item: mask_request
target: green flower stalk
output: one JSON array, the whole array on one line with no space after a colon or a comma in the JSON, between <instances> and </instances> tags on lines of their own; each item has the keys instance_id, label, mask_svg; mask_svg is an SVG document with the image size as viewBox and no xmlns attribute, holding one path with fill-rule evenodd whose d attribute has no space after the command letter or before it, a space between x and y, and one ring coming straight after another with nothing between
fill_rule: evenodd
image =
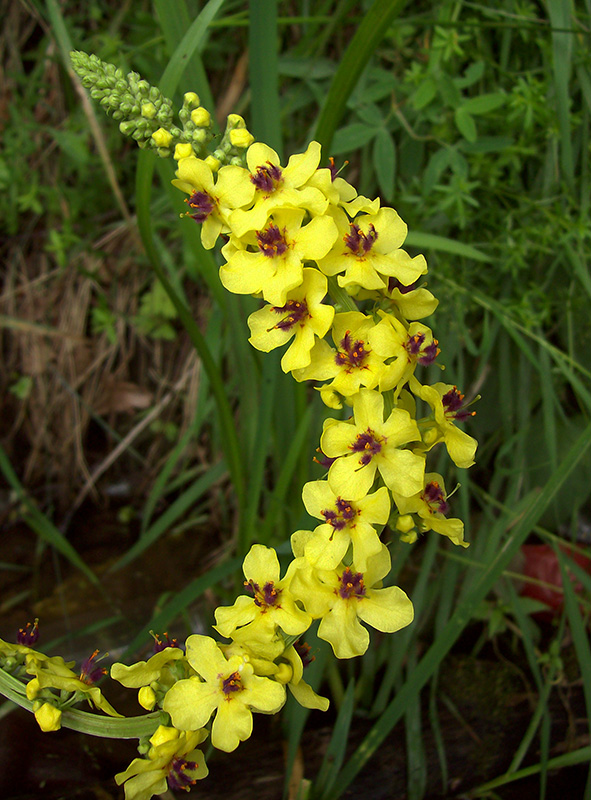
<instances>
[{"instance_id":1,"label":"green flower stalk","mask_svg":"<svg viewBox=\"0 0 591 800\"><path fill-rule=\"evenodd\" d=\"M213 153L208 157L207 144L214 138L214 127L210 112L200 104L199 96L194 92L188 92L184 95L183 104L178 113L180 124L174 122L173 102L133 71L125 75L122 70L92 54L88 54L81 51L72 51L70 55L72 67L93 99L97 100L106 112L119 122L120 131L135 140L140 148L154 149L161 158L173 155L177 160L191 156L207 158L209 165L214 173L224 164L243 165L245 151L254 141L242 118L235 114L229 114L225 132Z\"/></svg>"}]
</instances>

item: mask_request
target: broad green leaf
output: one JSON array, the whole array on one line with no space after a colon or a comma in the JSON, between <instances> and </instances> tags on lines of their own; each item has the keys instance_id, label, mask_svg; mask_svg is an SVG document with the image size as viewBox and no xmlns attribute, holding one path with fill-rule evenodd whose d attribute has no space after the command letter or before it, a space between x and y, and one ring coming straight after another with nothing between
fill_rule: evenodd
<instances>
[{"instance_id":1,"label":"broad green leaf","mask_svg":"<svg viewBox=\"0 0 591 800\"><path fill-rule=\"evenodd\" d=\"M503 105L507 99L507 95L501 92L484 94L471 98L465 100L461 107L470 114L475 115L484 114L496 109Z\"/></svg>"},{"instance_id":2,"label":"broad green leaf","mask_svg":"<svg viewBox=\"0 0 591 800\"><path fill-rule=\"evenodd\" d=\"M334 155L344 153L348 153L362 147L374 138L377 132L377 128L361 123L353 123L340 129L335 134L330 149L330 154Z\"/></svg>"}]
</instances>

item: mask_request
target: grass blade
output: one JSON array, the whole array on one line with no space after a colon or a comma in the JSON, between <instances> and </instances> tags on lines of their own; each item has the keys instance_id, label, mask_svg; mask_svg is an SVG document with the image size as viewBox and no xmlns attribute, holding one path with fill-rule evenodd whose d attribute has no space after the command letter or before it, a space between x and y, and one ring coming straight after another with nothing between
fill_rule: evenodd
<instances>
[{"instance_id":1,"label":"grass blade","mask_svg":"<svg viewBox=\"0 0 591 800\"><path fill-rule=\"evenodd\" d=\"M274 149L282 158L282 139L279 94L277 10L278 3L274 0L249 0L249 66L251 95L250 116L250 129L257 140L264 142Z\"/></svg>"},{"instance_id":2,"label":"grass blade","mask_svg":"<svg viewBox=\"0 0 591 800\"><path fill-rule=\"evenodd\" d=\"M74 548L57 527L42 513L28 496L12 467L7 455L0 445L0 468L6 480L15 493L20 503L28 509L23 518L26 524L44 541L60 553L74 566L78 569L96 586L101 586L100 581L79 555Z\"/></svg>"},{"instance_id":3,"label":"grass blade","mask_svg":"<svg viewBox=\"0 0 591 800\"><path fill-rule=\"evenodd\" d=\"M374 0L373 4L365 15L342 58L331 84L317 122L314 137L322 146L323 150L327 155L335 132L344 114L347 102L365 67L394 19L405 7L407 0Z\"/></svg>"}]
</instances>

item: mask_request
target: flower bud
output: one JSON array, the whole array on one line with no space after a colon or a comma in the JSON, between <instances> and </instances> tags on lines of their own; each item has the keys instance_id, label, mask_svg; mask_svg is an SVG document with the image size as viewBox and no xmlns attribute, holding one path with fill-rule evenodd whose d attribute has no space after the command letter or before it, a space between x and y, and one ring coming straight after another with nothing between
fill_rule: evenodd
<instances>
[{"instance_id":1,"label":"flower bud","mask_svg":"<svg viewBox=\"0 0 591 800\"><path fill-rule=\"evenodd\" d=\"M152 134L152 139L158 148L168 148L172 141L173 137L168 131L163 128L160 128Z\"/></svg>"},{"instance_id":2,"label":"flower bud","mask_svg":"<svg viewBox=\"0 0 591 800\"><path fill-rule=\"evenodd\" d=\"M175 147L173 158L178 161L183 158L189 157L193 155L193 149L191 143L178 143Z\"/></svg>"},{"instance_id":3,"label":"flower bud","mask_svg":"<svg viewBox=\"0 0 591 800\"><path fill-rule=\"evenodd\" d=\"M215 174L219 169L221 165L220 161L212 155L210 155L205 159L205 162L210 168Z\"/></svg>"},{"instance_id":4,"label":"flower bud","mask_svg":"<svg viewBox=\"0 0 591 800\"><path fill-rule=\"evenodd\" d=\"M245 128L238 128L230 131L230 141L233 146L239 148L248 148L254 141L254 136Z\"/></svg>"},{"instance_id":5,"label":"flower bud","mask_svg":"<svg viewBox=\"0 0 591 800\"><path fill-rule=\"evenodd\" d=\"M200 105L200 99L198 95L194 92L188 92L184 94L184 105L196 108L196 107Z\"/></svg>"},{"instance_id":6,"label":"flower bud","mask_svg":"<svg viewBox=\"0 0 591 800\"><path fill-rule=\"evenodd\" d=\"M206 108L200 106L193 109L190 116L193 123L198 127L205 128L210 126L211 122L211 116L209 112Z\"/></svg>"},{"instance_id":7,"label":"flower bud","mask_svg":"<svg viewBox=\"0 0 591 800\"><path fill-rule=\"evenodd\" d=\"M141 706L146 710L151 711L154 707L156 703L156 695L153 689L149 686L141 687L138 693L138 701Z\"/></svg>"},{"instance_id":8,"label":"flower bud","mask_svg":"<svg viewBox=\"0 0 591 800\"><path fill-rule=\"evenodd\" d=\"M399 517L396 523L396 529L401 532L405 534L412 530L415 526L414 520L411 514L407 514Z\"/></svg>"},{"instance_id":9,"label":"flower bud","mask_svg":"<svg viewBox=\"0 0 591 800\"><path fill-rule=\"evenodd\" d=\"M34 714L40 729L44 732L50 732L59 730L61 727L61 721L62 711L47 702L45 702L37 708L34 707Z\"/></svg>"},{"instance_id":10,"label":"flower bud","mask_svg":"<svg viewBox=\"0 0 591 800\"><path fill-rule=\"evenodd\" d=\"M157 110L155 106L152 102L146 102L141 105L141 115L145 118L150 120L154 118L156 114Z\"/></svg>"}]
</instances>

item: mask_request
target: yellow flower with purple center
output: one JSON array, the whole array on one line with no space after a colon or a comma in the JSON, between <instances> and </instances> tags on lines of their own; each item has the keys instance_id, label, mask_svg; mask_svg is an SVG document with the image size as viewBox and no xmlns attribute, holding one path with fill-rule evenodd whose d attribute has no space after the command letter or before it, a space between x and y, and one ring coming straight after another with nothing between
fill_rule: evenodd
<instances>
[{"instance_id":1,"label":"yellow flower with purple center","mask_svg":"<svg viewBox=\"0 0 591 800\"><path fill-rule=\"evenodd\" d=\"M71 693L74 697L73 703L78 700L87 699L90 704L111 716L121 717L103 696L100 689L95 684L105 673L104 669L95 663L98 650L82 663L79 675L71 669L73 662L66 663L62 657L48 657L40 653L32 652L26 656L26 672L34 677L27 683L26 692L27 698L32 701L39 698L50 699L52 695L50 690L56 689L63 693ZM66 700L61 695L54 703L59 707L62 702L72 703L71 697Z\"/></svg>"},{"instance_id":2,"label":"yellow flower with purple center","mask_svg":"<svg viewBox=\"0 0 591 800\"><path fill-rule=\"evenodd\" d=\"M369 634L361 621L383 632L393 633L412 622L414 614L412 603L404 592L398 587L381 588L382 580L390 571L391 561L387 548L383 545L380 552L368 559L366 571L361 572L350 566L341 565L335 570L315 570L303 559L296 559L298 566L293 579L294 589L302 598L311 616L321 619L317 635L330 643L337 658L348 658L363 655L369 646Z\"/></svg>"},{"instance_id":3,"label":"yellow flower with purple center","mask_svg":"<svg viewBox=\"0 0 591 800\"><path fill-rule=\"evenodd\" d=\"M350 398L358 392L361 386L372 389L377 386L387 368L382 357L375 352L369 344L371 331L376 327L373 317L355 311L336 314L332 327L332 335L336 348L331 347L324 339L316 342L311 352L311 361L308 367L293 373L297 381L310 380L332 380L320 389L321 397L326 404L334 408L342 407L342 397Z\"/></svg>"},{"instance_id":4,"label":"yellow flower with purple center","mask_svg":"<svg viewBox=\"0 0 591 800\"><path fill-rule=\"evenodd\" d=\"M240 238L248 232L263 229L270 214L279 208L301 208L309 212L313 217L323 215L329 202L320 190L306 184L317 168L320 159L321 149L319 142L311 142L305 153L297 154L291 156L286 167L282 167L278 155L273 149L262 143L255 143L249 147L246 157L252 185L255 191L254 205L250 210L240 208L233 213L231 219L231 228L235 236Z\"/></svg>"},{"instance_id":5,"label":"yellow flower with purple center","mask_svg":"<svg viewBox=\"0 0 591 800\"><path fill-rule=\"evenodd\" d=\"M369 332L369 343L378 356L384 360L393 359L383 370L380 379L380 392L395 389L396 397L413 374L417 365L426 366L433 364L440 352L437 341L433 336L431 329L415 321L406 326L394 316L383 311L379 311L382 321Z\"/></svg>"},{"instance_id":6,"label":"yellow flower with purple center","mask_svg":"<svg viewBox=\"0 0 591 800\"><path fill-rule=\"evenodd\" d=\"M273 680L255 675L253 667L243 657L236 655L227 659L217 643L210 637L194 634L187 639L187 660L199 676L182 680L173 685L166 695L163 704L164 711L170 714L174 727L183 730L198 730L206 725L215 711L215 716L212 726L211 735L213 747L230 752L251 735L253 726L252 713L257 712L269 714L278 713L285 701L285 687Z\"/></svg>"},{"instance_id":7,"label":"yellow flower with purple center","mask_svg":"<svg viewBox=\"0 0 591 800\"><path fill-rule=\"evenodd\" d=\"M151 745L146 758L135 758L126 770L116 775L115 780L118 786L124 784L125 800L148 800L154 795L164 794L168 789L189 791L191 786L208 775L208 771L202 751L195 748L204 741L208 734L206 730L186 731L160 725L149 740Z\"/></svg>"},{"instance_id":8,"label":"yellow flower with purple center","mask_svg":"<svg viewBox=\"0 0 591 800\"><path fill-rule=\"evenodd\" d=\"M302 226L305 214L304 209L283 209L276 211L261 229L249 233L239 239L233 235L221 251L227 262L220 268L220 279L226 290L240 294L261 294L267 302L280 306L284 304L289 291L301 285L303 278L304 263L310 260L314 261L326 254L335 240L337 232L332 218L327 216L313 218L310 222Z\"/></svg>"},{"instance_id":9,"label":"yellow flower with purple center","mask_svg":"<svg viewBox=\"0 0 591 800\"><path fill-rule=\"evenodd\" d=\"M404 496L411 496L422 489L425 459L403 447L408 444L420 441L420 434L416 423L405 409L394 408L385 422L384 419L384 397L378 392L363 388L353 399L354 422L333 422L326 426L321 438L321 450L328 457L335 460L330 467L328 477L330 487L336 494L356 501L368 493L378 472L388 488Z\"/></svg>"},{"instance_id":10,"label":"yellow flower with purple center","mask_svg":"<svg viewBox=\"0 0 591 800\"><path fill-rule=\"evenodd\" d=\"M300 286L287 293L285 301L280 305L267 305L249 316L248 323L251 333L250 342L256 349L267 352L284 345L293 338L293 342L282 357L281 366L284 372L304 368L310 363L310 353L317 337L322 338L328 331L333 321L335 312L334 307L321 303L327 292L327 279L314 268L305 268L303 272L303 279Z\"/></svg>"},{"instance_id":11,"label":"yellow flower with purple center","mask_svg":"<svg viewBox=\"0 0 591 800\"><path fill-rule=\"evenodd\" d=\"M477 441L464 431L456 427L456 422L461 422L474 415L475 411L469 411L464 402L464 395L455 386L442 383L436 383L431 386L420 384L414 377L409 385L413 393L428 403L433 412L432 417L420 421L420 428L422 436L423 446L417 448L417 452L422 451L427 452L441 441L445 443L449 456L459 468L469 468L474 462L474 457L477 447Z\"/></svg>"},{"instance_id":12,"label":"yellow flower with purple center","mask_svg":"<svg viewBox=\"0 0 591 800\"><path fill-rule=\"evenodd\" d=\"M339 237L329 253L317 262L319 269L329 276L338 275L338 284L354 294L361 287L367 290L386 290L388 277L394 277L407 285L413 283L423 271L423 262L416 263L401 247L406 237L407 227L393 208L382 208L376 213L359 215L352 222L340 208L331 209L339 232Z\"/></svg>"},{"instance_id":13,"label":"yellow flower with purple center","mask_svg":"<svg viewBox=\"0 0 591 800\"><path fill-rule=\"evenodd\" d=\"M381 551L382 544L374 525L384 526L388 520L390 509L389 493L385 487L381 487L375 492L355 501L348 500L334 493L326 480L309 482L304 485L302 495L304 504L309 514L323 521L310 536L308 531L298 531L291 536L292 547L296 556L304 555L315 568L322 569L334 569L344 558L351 543L352 546L353 562L358 570L365 570L368 558ZM305 543L301 549L300 541Z\"/></svg>"},{"instance_id":14,"label":"yellow flower with purple center","mask_svg":"<svg viewBox=\"0 0 591 800\"><path fill-rule=\"evenodd\" d=\"M449 506L442 476L436 473L426 473L425 478L425 485L423 490L415 496L404 498L394 494L394 499L400 515L399 522L396 527L402 532L404 541L414 542L417 538L416 527L420 533L433 530L442 535L446 536L457 546L468 547L470 543L464 542L464 524L460 519L448 518ZM409 520L408 515L412 520L412 528Z\"/></svg>"},{"instance_id":15,"label":"yellow flower with purple center","mask_svg":"<svg viewBox=\"0 0 591 800\"><path fill-rule=\"evenodd\" d=\"M289 636L298 636L308 629L311 622L309 615L297 606L289 590L291 576L289 572L281 580L279 560L274 549L255 543L243 561L243 571L246 579L245 585L251 596L239 596L232 607L218 607L215 612L216 624L215 628L222 636L235 638L239 632L241 642L248 644L249 640L268 642L273 641L278 627Z\"/></svg>"},{"instance_id":16,"label":"yellow flower with purple center","mask_svg":"<svg viewBox=\"0 0 591 800\"><path fill-rule=\"evenodd\" d=\"M204 248L212 249L220 233L229 233L228 220L231 212L237 208L250 203L254 195L254 188L249 180L248 171L241 167L232 165L221 167L214 181L214 174L210 166L203 160L190 156L179 160L177 174L178 178L172 181L173 185L190 195L186 201L190 209L186 214L202 225L201 238Z\"/></svg>"}]
</instances>

